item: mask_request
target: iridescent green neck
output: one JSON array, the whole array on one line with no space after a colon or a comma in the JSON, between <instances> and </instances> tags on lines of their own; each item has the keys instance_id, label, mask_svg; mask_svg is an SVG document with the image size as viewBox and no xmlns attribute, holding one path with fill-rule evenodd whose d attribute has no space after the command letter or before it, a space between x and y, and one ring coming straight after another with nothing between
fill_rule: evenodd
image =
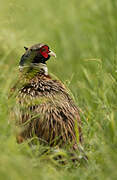
<instances>
[{"instance_id":1,"label":"iridescent green neck","mask_svg":"<svg viewBox=\"0 0 117 180\"><path fill-rule=\"evenodd\" d=\"M40 63L31 63L30 65L26 65L20 66L19 67L20 72L27 73L34 73L34 74L38 72L39 72L45 75L48 75L48 69L46 64Z\"/></svg>"}]
</instances>

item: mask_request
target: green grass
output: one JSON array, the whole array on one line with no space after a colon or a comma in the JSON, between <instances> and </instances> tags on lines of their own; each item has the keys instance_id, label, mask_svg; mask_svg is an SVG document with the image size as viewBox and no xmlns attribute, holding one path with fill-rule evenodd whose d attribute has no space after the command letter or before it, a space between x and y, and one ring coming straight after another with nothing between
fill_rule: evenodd
<instances>
[{"instance_id":1,"label":"green grass","mask_svg":"<svg viewBox=\"0 0 117 180\"><path fill-rule=\"evenodd\" d=\"M50 179L59 180L63 179L70 180L80 179L84 180L117 179L117 174L116 168L117 166L117 9L117 4L116 0L89 0L81 1L75 0L71 1L65 0L36 1L27 0L23 1L7 0L1 2L0 9L1 14L0 19L0 98L0 179ZM40 42L46 42L57 53L57 60L52 59L47 63L50 71L61 79L70 89L73 93L77 104L80 108L83 125L84 143L84 148L89 158L88 163L75 163L69 162L65 165L57 164L53 157L57 155L54 152L40 156L45 147L37 146L41 149L36 148L34 151L26 144L18 145L15 140L12 126L8 123L9 119L8 102L7 98L9 89L11 85L17 76L18 70L18 63L20 58L24 51L22 47L31 45ZM60 153L67 154L61 151Z\"/></svg>"}]
</instances>

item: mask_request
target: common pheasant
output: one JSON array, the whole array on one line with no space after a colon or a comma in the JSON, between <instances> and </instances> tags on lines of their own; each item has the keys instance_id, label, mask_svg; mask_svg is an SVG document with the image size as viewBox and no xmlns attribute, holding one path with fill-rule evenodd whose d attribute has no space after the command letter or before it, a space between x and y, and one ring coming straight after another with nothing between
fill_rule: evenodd
<instances>
[{"instance_id":1,"label":"common pheasant","mask_svg":"<svg viewBox=\"0 0 117 180\"><path fill-rule=\"evenodd\" d=\"M14 95L16 103L13 111L14 111L15 124L17 131L16 138L18 143L22 143L24 141L32 138L35 136L37 137L40 143L46 143L50 146L54 146L63 147L68 146L73 149L77 149L79 143L83 143L82 142L81 121L78 109L74 102L72 97L69 91L60 80L48 74L48 70L46 62L52 56L56 57L56 54L50 50L49 46L44 44L36 44L27 49L25 46L25 52L21 58L19 65L20 74L19 78L17 82L12 89L12 94Z\"/></svg>"}]
</instances>

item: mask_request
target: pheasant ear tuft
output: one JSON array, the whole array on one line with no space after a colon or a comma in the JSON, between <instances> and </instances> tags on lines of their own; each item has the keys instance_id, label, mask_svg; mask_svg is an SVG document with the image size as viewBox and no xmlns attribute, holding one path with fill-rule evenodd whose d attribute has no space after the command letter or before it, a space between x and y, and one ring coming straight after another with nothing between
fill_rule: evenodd
<instances>
[{"instance_id":1,"label":"pheasant ear tuft","mask_svg":"<svg viewBox=\"0 0 117 180\"><path fill-rule=\"evenodd\" d=\"M27 50L28 50L28 48L24 46L24 49Z\"/></svg>"}]
</instances>

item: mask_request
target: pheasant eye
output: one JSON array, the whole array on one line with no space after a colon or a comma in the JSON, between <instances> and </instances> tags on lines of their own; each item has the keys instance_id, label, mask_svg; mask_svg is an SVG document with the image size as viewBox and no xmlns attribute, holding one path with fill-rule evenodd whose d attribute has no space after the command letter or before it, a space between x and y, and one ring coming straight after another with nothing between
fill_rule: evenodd
<instances>
[{"instance_id":1,"label":"pheasant eye","mask_svg":"<svg viewBox=\"0 0 117 180\"><path fill-rule=\"evenodd\" d=\"M42 47L41 52L46 52L46 50L47 49L43 48Z\"/></svg>"},{"instance_id":2,"label":"pheasant eye","mask_svg":"<svg viewBox=\"0 0 117 180\"><path fill-rule=\"evenodd\" d=\"M48 46L43 46L40 50L41 55L45 58L48 58L49 49Z\"/></svg>"}]
</instances>

